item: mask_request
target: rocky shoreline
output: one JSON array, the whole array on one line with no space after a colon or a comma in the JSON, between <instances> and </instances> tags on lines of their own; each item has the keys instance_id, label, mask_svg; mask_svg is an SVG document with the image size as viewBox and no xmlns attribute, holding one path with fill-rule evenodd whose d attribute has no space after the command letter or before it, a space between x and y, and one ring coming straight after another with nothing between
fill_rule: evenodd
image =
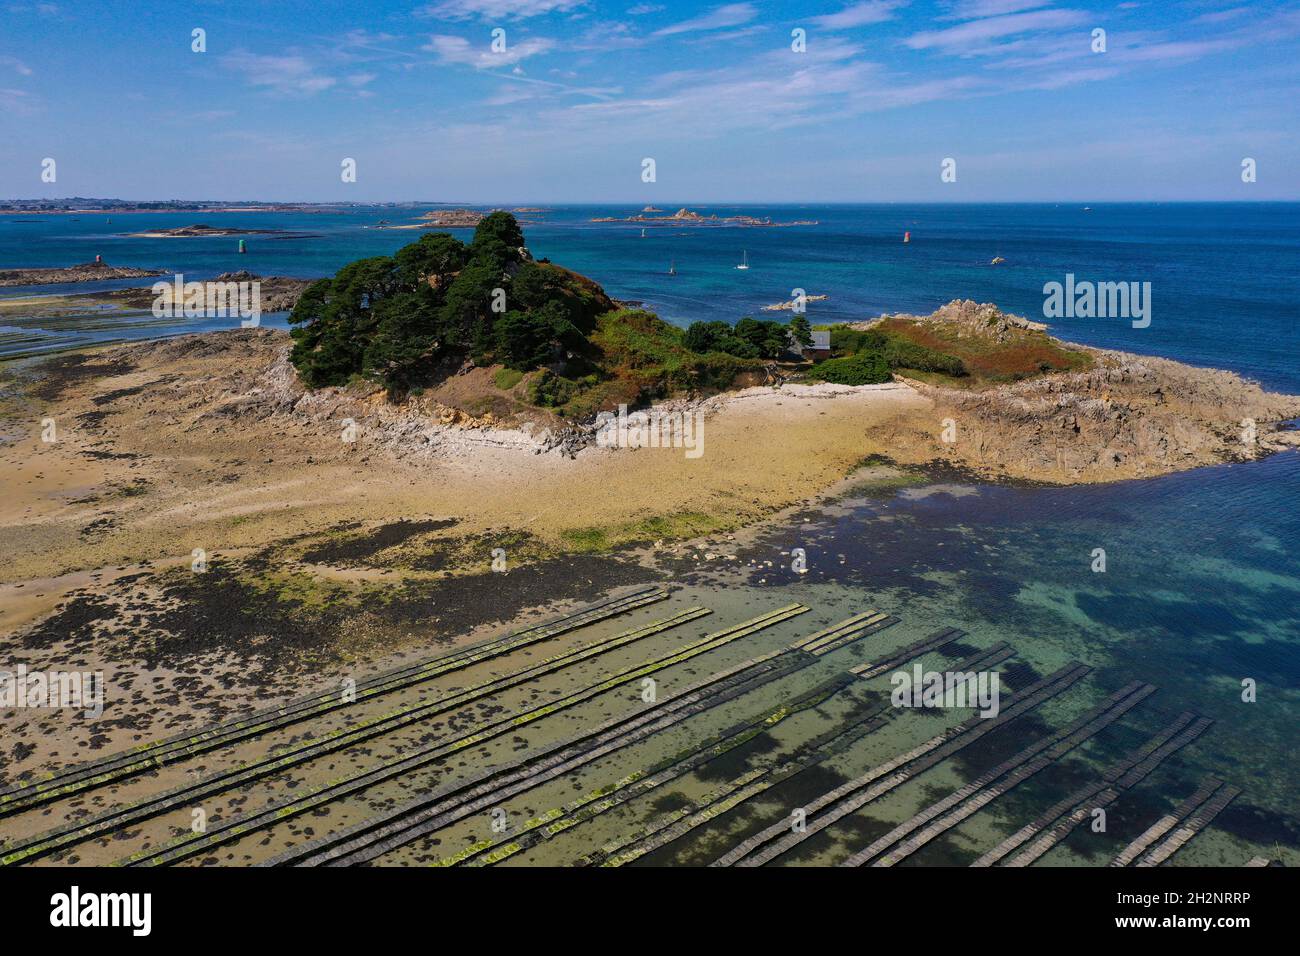
<instances>
[{"instance_id":1,"label":"rocky shoreline","mask_svg":"<svg viewBox=\"0 0 1300 956\"><path fill-rule=\"evenodd\" d=\"M1300 397L1270 393L1233 372L1198 368L1165 359L1071 345L1093 357L1090 368L973 390L934 384L900 376L890 389L910 391L925 409L895 419L877 437L900 464L958 467L986 477L1054 484L1092 483L1153 476L1205 465L1258 458L1300 443L1300 433L1282 424L1300 416ZM380 387L363 385L307 390L288 361L288 335L264 329L201 334L167 341L117 346L103 353L106 359L165 376L174 358L207 357L203 380L192 384L206 394L204 418L236 425L247 418L281 417L329 432L348 419L369 436L368 447L397 459L425 460L474 454L484 447L530 455L558 452L567 459L608 452L594 447L594 424L562 420L540 408L526 419L474 414L424 394L393 404ZM717 414L721 409L781 405L783 395L813 394L828 399L872 392L881 386L809 386L786 383L664 403L660 408ZM947 317L970 313L959 308Z\"/></svg>"},{"instance_id":2,"label":"rocky shoreline","mask_svg":"<svg viewBox=\"0 0 1300 956\"><path fill-rule=\"evenodd\" d=\"M292 310L305 289L316 280L274 276L265 277L245 270L220 274L212 281L218 283L257 282L260 287L260 308L263 313L284 312ZM102 294L88 294L85 298L108 301L114 304L131 308L150 309L156 298L151 286L110 291Z\"/></svg>"},{"instance_id":3,"label":"rocky shoreline","mask_svg":"<svg viewBox=\"0 0 1300 956\"><path fill-rule=\"evenodd\" d=\"M0 271L0 287L58 284L99 281L117 279L152 277L165 274L164 270L152 270L129 267L114 267L101 262L90 262L62 268L40 268L5 270Z\"/></svg>"}]
</instances>

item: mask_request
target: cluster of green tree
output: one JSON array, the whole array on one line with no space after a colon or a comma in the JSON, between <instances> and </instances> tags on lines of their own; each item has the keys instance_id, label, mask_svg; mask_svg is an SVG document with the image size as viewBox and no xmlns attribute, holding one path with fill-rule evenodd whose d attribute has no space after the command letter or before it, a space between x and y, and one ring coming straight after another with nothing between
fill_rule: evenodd
<instances>
[{"instance_id":1,"label":"cluster of green tree","mask_svg":"<svg viewBox=\"0 0 1300 956\"><path fill-rule=\"evenodd\" d=\"M593 350L588 355L576 356L554 368L546 368L529 379L528 398L535 404L556 409L567 417L578 418L625 403L631 406L685 392L706 393L730 387L739 375L757 369L760 362L715 351L701 354L685 345L686 332L641 309L623 309L600 316L589 340Z\"/></svg>"},{"instance_id":2,"label":"cluster of green tree","mask_svg":"<svg viewBox=\"0 0 1300 956\"><path fill-rule=\"evenodd\" d=\"M309 285L291 315L293 341L292 360L305 383L312 387L344 384L355 375L375 380L398 392L428 381L443 360L470 357L479 362L499 361L516 370L530 370L566 353L583 351L599 316L614 306L597 285L547 262L528 259L522 233L513 215L496 211L480 221L468 246L447 233L428 234L391 255L366 258L347 265L334 276Z\"/></svg>"},{"instance_id":3,"label":"cluster of green tree","mask_svg":"<svg viewBox=\"0 0 1300 956\"><path fill-rule=\"evenodd\" d=\"M687 328L683 344L695 353L723 353L745 359L776 359L791 349L793 342L808 346L812 343L811 328L805 316L795 316L788 325L774 320L756 320L750 317L742 318L734 327L720 321L696 322Z\"/></svg>"},{"instance_id":4,"label":"cluster of green tree","mask_svg":"<svg viewBox=\"0 0 1300 956\"><path fill-rule=\"evenodd\" d=\"M890 369L910 369L918 371L940 373L956 377L966 376L969 372L959 357L918 344L897 334L877 329L854 329L846 325L830 326L830 340L832 355L837 358L863 355L869 353L879 355Z\"/></svg>"}]
</instances>

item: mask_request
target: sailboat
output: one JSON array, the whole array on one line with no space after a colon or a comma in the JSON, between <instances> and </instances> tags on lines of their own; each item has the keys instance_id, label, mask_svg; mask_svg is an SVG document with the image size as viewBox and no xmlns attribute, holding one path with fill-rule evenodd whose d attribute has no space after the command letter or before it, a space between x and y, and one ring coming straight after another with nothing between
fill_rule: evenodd
<instances>
[{"instance_id":1,"label":"sailboat","mask_svg":"<svg viewBox=\"0 0 1300 956\"><path fill-rule=\"evenodd\" d=\"M742 263L735 266L736 269L741 270L747 270L750 268L747 259L747 249L743 253Z\"/></svg>"},{"instance_id":2,"label":"sailboat","mask_svg":"<svg viewBox=\"0 0 1300 956\"><path fill-rule=\"evenodd\" d=\"M670 260L670 267L667 274L671 276L676 276L675 264L675 260Z\"/></svg>"},{"instance_id":3,"label":"sailboat","mask_svg":"<svg viewBox=\"0 0 1300 956\"><path fill-rule=\"evenodd\" d=\"M645 238L646 236L646 231L644 227L641 232L641 238Z\"/></svg>"}]
</instances>

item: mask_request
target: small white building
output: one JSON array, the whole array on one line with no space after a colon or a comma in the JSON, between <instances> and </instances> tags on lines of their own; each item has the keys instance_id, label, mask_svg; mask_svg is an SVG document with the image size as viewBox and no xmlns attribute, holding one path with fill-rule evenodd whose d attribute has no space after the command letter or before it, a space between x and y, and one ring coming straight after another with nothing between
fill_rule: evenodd
<instances>
[{"instance_id":1,"label":"small white building","mask_svg":"<svg viewBox=\"0 0 1300 956\"><path fill-rule=\"evenodd\" d=\"M811 332L812 338L812 344L801 350L803 357L815 361L820 361L831 357L830 330L814 330Z\"/></svg>"}]
</instances>

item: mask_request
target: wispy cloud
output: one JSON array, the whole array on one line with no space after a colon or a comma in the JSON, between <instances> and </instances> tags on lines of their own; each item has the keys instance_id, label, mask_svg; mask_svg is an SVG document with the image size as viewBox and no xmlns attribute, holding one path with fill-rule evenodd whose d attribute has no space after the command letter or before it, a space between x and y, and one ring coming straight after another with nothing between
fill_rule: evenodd
<instances>
[{"instance_id":1,"label":"wispy cloud","mask_svg":"<svg viewBox=\"0 0 1300 956\"><path fill-rule=\"evenodd\" d=\"M0 67L5 67L10 68L20 75L25 76L29 76L33 75L33 71L23 62L16 57L0 55Z\"/></svg>"},{"instance_id":2,"label":"wispy cloud","mask_svg":"<svg viewBox=\"0 0 1300 956\"><path fill-rule=\"evenodd\" d=\"M734 3L718 7L699 16L660 29L654 32L653 36L659 37L739 26L749 22L757 16L757 10L752 3Z\"/></svg>"},{"instance_id":3,"label":"wispy cloud","mask_svg":"<svg viewBox=\"0 0 1300 956\"><path fill-rule=\"evenodd\" d=\"M338 82L335 78L318 72L316 67L303 55L262 55L240 50L224 56L221 62L225 68L241 75L249 85L282 95L311 95L333 87Z\"/></svg>"},{"instance_id":4,"label":"wispy cloud","mask_svg":"<svg viewBox=\"0 0 1300 956\"><path fill-rule=\"evenodd\" d=\"M646 37L633 31L629 24L618 21L601 21L590 26L583 34L567 44L576 50L596 52L608 52L642 46L648 42Z\"/></svg>"},{"instance_id":5,"label":"wispy cloud","mask_svg":"<svg viewBox=\"0 0 1300 956\"><path fill-rule=\"evenodd\" d=\"M917 81L894 75L879 64L861 58L861 46L828 38L797 58L783 52L760 56L741 67L679 71L663 74L635 96L572 106L566 115L546 114L539 119L556 126L571 125L576 135L632 137L643 135L663 136L668 129L681 138L715 136L744 129L770 131L823 124L831 114L840 122L847 116L953 98L977 92L981 81L963 76Z\"/></svg>"},{"instance_id":6,"label":"wispy cloud","mask_svg":"<svg viewBox=\"0 0 1300 956\"><path fill-rule=\"evenodd\" d=\"M946 19L973 19L997 16L1050 6L1052 5L1051 0L957 0L950 4L951 10Z\"/></svg>"},{"instance_id":7,"label":"wispy cloud","mask_svg":"<svg viewBox=\"0 0 1300 956\"><path fill-rule=\"evenodd\" d=\"M501 77L507 82L497 93L486 101L487 106L507 106L524 102L534 102L568 96L575 96L600 100L607 100L623 92L622 87L582 87L510 73Z\"/></svg>"},{"instance_id":8,"label":"wispy cloud","mask_svg":"<svg viewBox=\"0 0 1300 956\"><path fill-rule=\"evenodd\" d=\"M585 5L586 0L442 0L416 10L418 16L449 20L483 19L487 20L524 19L555 12L567 12Z\"/></svg>"},{"instance_id":9,"label":"wispy cloud","mask_svg":"<svg viewBox=\"0 0 1300 956\"><path fill-rule=\"evenodd\" d=\"M1155 65L1184 63L1261 44L1282 42L1300 37L1300 13L1272 15L1269 19L1214 35L1201 35L1193 39L1178 39L1166 31L1144 30L1111 30L1107 38L1107 52L1102 56L1093 53L1085 37L1071 33L1025 36L973 47L966 54L988 56L990 69L1019 72L1029 79L1020 89L1056 88L1086 79L1107 78L1148 64ZM1036 77L1040 73L1055 74Z\"/></svg>"},{"instance_id":10,"label":"wispy cloud","mask_svg":"<svg viewBox=\"0 0 1300 956\"><path fill-rule=\"evenodd\" d=\"M15 3L8 6L8 12L15 14L34 14L46 17L56 17L61 15L61 9L57 4L49 2L39 2L37 3L23 4Z\"/></svg>"},{"instance_id":11,"label":"wispy cloud","mask_svg":"<svg viewBox=\"0 0 1300 956\"><path fill-rule=\"evenodd\" d=\"M1221 23L1237 19L1251 13L1251 8L1243 6L1201 14L1192 21L1193 24L1208 24Z\"/></svg>"},{"instance_id":12,"label":"wispy cloud","mask_svg":"<svg viewBox=\"0 0 1300 956\"><path fill-rule=\"evenodd\" d=\"M867 0L849 6L836 13L814 17L811 22L817 27L828 30L850 29L860 26L884 22L893 18L896 10L907 4L907 0Z\"/></svg>"},{"instance_id":13,"label":"wispy cloud","mask_svg":"<svg viewBox=\"0 0 1300 956\"><path fill-rule=\"evenodd\" d=\"M30 94L22 90L7 88L0 88L0 111L20 116L26 116L37 112L37 106Z\"/></svg>"},{"instance_id":14,"label":"wispy cloud","mask_svg":"<svg viewBox=\"0 0 1300 956\"><path fill-rule=\"evenodd\" d=\"M487 69L515 65L530 57L545 53L555 48L555 41L544 38L531 38L510 44L501 52L494 52L485 44L472 44L465 37L438 34L431 37L430 42L421 49L435 53L441 63L471 65L478 69Z\"/></svg>"},{"instance_id":15,"label":"wispy cloud","mask_svg":"<svg viewBox=\"0 0 1300 956\"><path fill-rule=\"evenodd\" d=\"M975 20L939 30L916 33L905 40L905 45L913 49L935 49L954 54L976 54L980 45L1001 38L1037 31L1058 29L1078 25L1090 19L1090 15L1078 10L1049 9L1039 11L998 16Z\"/></svg>"}]
</instances>

